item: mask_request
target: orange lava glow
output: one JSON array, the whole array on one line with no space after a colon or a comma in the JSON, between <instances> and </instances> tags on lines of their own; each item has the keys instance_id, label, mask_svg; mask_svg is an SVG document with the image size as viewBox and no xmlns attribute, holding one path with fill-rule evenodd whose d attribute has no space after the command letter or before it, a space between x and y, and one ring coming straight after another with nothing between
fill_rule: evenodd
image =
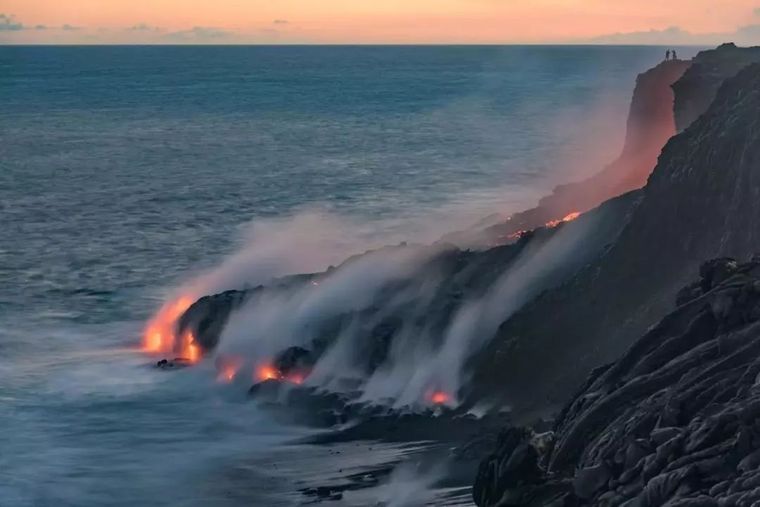
<instances>
[{"instance_id":1,"label":"orange lava glow","mask_svg":"<svg viewBox=\"0 0 760 507\"><path fill-rule=\"evenodd\" d=\"M553 228L562 223L569 222L574 220L578 218L581 214L580 212L572 212L563 217L562 219L552 220L546 223L545 226L549 228Z\"/></svg>"},{"instance_id":2,"label":"orange lava glow","mask_svg":"<svg viewBox=\"0 0 760 507\"><path fill-rule=\"evenodd\" d=\"M193 364L201 359L201 351L199 346L195 342L195 338L191 332L187 332L183 337L180 350L179 351L179 357L186 359Z\"/></svg>"},{"instance_id":3,"label":"orange lava glow","mask_svg":"<svg viewBox=\"0 0 760 507\"><path fill-rule=\"evenodd\" d=\"M179 356L192 362L197 362L201 356L201 351L190 331L181 337L176 337L176 327L177 321L188 308L192 305L194 298L187 296L183 296L165 304L150 321L143 335L143 350L150 353L168 353L177 352Z\"/></svg>"},{"instance_id":4,"label":"orange lava glow","mask_svg":"<svg viewBox=\"0 0 760 507\"><path fill-rule=\"evenodd\" d=\"M275 368L271 365L263 365L258 368L256 372L256 377L259 381L263 381L277 379L283 378L282 377L281 373Z\"/></svg>"},{"instance_id":5,"label":"orange lava glow","mask_svg":"<svg viewBox=\"0 0 760 507\"><path fill-rule=\"evenodd\" d=\"M431 402L437 405L441 405L447 403L452 399L448 393L441 391L436 391L431 394L430 399Z\"/></svg>"}]
</instances>

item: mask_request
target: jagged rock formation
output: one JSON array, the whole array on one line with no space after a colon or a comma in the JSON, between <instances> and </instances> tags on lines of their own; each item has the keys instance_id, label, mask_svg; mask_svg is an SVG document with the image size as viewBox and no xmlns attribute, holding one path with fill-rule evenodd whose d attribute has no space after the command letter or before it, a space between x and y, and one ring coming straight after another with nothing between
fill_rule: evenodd
<instances>
[{"instance_id":1,"label":"jagged rock formation","mask_svg":"<svg viewBox=\"0 0 760 507\"><path fill-rule=\"evenodd\" d=\"M682 77L673 84L675 95L674 112L676 127L679 132L686 128L708 109L721 85L725 80L734 76L742 69L751 63L760 62L760 47L741 48L731 43L721 45L715 49L701 52L693 59L691 64Z\"/></svg>"},{"instance_id":2,"label":"jagged rock formation","mask_svg":"<svg viewBox=\"0 0 760 507\"><path fill-rule=\"evenodd\" d=\"M523 411L544 409L561 404L591 369L620 355L635 338L665 313L677 289L684 285L703 259L723 256L746 257L760 249L760 199L760 64L749 67L725 83L709 110L691 127L668 142L631 218L616 242L598 262L581 272L561 288L544 294L503 324L496 338L473 365L476 371L471 399L490 397Z\"/></svg>"},{"instance_id":3,"label":"jagged rock formation","mask_svg":"<svg viewBox=\"0 0 760 507\"><path fill-rule=\"evenodd\" d=\"M479 506L617 506L702 506L706 507L756 505L760 498L760 361L760 257L742 265L725 257L702 265L700 280L678 292L679 307L644 335L615 363L596 369L555 421L554 431L538 440L530 429L508 428L500 437L495 452L482 462L472 495Z\"/></svg>"},{"instance_id":4,"label":"jagged rock formation","mask_svg":"<svg viewBox=\"0 0 760 507\"><path fill-rule=\"evenodd\" d=\"M541 199L537 207L514 215L506 222L490 228L489 233L502 238L519 230L530 230L552 220L560 218L572 212L584 212L597 206L604 201L644 185L665 142L676 132L673 111L674 96L671 87L683 74L691 63L680 59L663 62L638 76L629 111L625 143L620 157L598 173L585 180L579 182L558 186L552 194Z\"/></svg>"}]
</instances>

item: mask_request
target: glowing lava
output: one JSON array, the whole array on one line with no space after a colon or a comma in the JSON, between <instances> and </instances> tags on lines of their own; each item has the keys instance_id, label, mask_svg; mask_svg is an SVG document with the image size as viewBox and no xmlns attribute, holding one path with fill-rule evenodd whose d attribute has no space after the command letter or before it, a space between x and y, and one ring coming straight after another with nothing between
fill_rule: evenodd
<instances>
[{"instance_id":1,"label":"glowing lava","mask_svg":"<svg viewBox=\"0 0 760 507\"><path fill-rule=\"evenodd\" d=\"M176 330L178 320L192 304L194 299L190 296L183 296L165 304L150 321L143 335L143 350L152 353L176 353L181 357L191 362L197 362L201 356L201 350L195 341L195 337L189 331L182 336L178 338Z\"/></svg>"},{"instance_id":2,"label":"glowing lava","mask_svg":"<svg viewBox=\"0 0 760 507\"><path fill-rule=\"evenodd\" d=\"M282 378L281 373L275 368L271 365L262 365L257 369L256 374L256 378L260 381L273 380Z\"/></svg>"},{"instance_id":3,"label":"glowing lava","mask_svg":"<svg viewBox=\"0 0 760 507\"><path fill-rule=\"evenodd\" d=\"M580 212L572 212L563 217L562 219L552 220L546 223L545 226L549 228L553 228L562 223L569 222L574 220L578 218L581 214Z\"/></svg>"},{"instance_id":4,"label":"glowing lava","mask_svg":"<svg viewBox=\"0 0 760 507\"><path fill-rule=\"evenodd\" d=\"M196 344L195 339L192 333L188 331L183 337L179 351L179 357L186 359L193 364L201 359L201 352L200 347Z\"/></svg>"},{"instance_id":5,"label":"glowing lava","mask_svg":"<svg viewBox=\"0 0 760 507\"><path fill-rule=\"evenodd\" d=\"M433 404L440 405L445 404L451 401L451 397L448 393L441 391L434 391L430 396L430 400Z\"/></svg>"},{"instance_id":6,"label":"glowing lava","mask_svg":"<svg viewBox=\"0 0 760 507\"><path fill-rule=\"evenodd\" d=\"M272 365L270 364L265 364L258 367L255 372L254 379L260 382L271 380L276 380L298 385L302 385L309 373L297 372L292 372L285 374Z\"/></svg>"}]
</instances>

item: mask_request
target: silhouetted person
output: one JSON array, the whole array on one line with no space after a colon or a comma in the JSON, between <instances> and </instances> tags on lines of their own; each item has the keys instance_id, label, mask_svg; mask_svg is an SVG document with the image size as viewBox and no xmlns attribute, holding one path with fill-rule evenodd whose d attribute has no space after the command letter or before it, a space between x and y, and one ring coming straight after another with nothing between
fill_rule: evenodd
<instances>
[{"instance_id":1,"label":"silhouetted person","mask_svg":"<svg viewBox=\"0 0 760 507\"><path fill-rule=\"evenodd\" d=\"M673 60L677 60L678 58L675 50L672 50L672 58Z\"/></svg>"},{"instance_id":2,"label":"silhouetted person","mask_svg":"<svg viewBox=\"0 0 760 507\"><path fill-rule=\"evenodd\" d=\"M670 59L671 51L668 49L666 52L666 56L665 60L668 61Z\"/></svg>"}]
</instances>

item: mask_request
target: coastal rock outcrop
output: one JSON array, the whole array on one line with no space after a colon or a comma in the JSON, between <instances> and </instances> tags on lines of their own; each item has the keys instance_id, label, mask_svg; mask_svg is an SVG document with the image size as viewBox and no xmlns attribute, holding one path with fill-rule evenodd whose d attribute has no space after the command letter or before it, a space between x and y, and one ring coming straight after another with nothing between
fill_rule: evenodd
<instances>
[{"instance_id":1,"label":"coastal rock outcrop","mask_svg":"<svg viewBox=\"0 0 760 507\"><path fill-rule=\"evenodd\" d=\"M760 47L741 48L732 43L726 43L713 50L702 51L692 60L691 64L682 77L673 84L673 89L675 93L674 112L676 127L679 132L686 128L708 109L721 85L725 80L734 76L742 69L752 63L760 62Z\"/></svg>"},{"instance_id":2,"label":"coastal rock outcrop","mask_svg":"<svg viewBox=\"0 0 760 507\"><path fill-rule=\"evenodd\" d=\"M620 359L594 371L556 419L549 448L537 448L530 428L509 428L503 432L496 450L482 462L472 495L480 507L502 506L587 505L614 506L730 506L755 505L760 499L760 315L760 257L743 264L727 257L705 263L700 270L701 278L682 293L679 306L632 345Z\"/></svg>"}]
</instances>

